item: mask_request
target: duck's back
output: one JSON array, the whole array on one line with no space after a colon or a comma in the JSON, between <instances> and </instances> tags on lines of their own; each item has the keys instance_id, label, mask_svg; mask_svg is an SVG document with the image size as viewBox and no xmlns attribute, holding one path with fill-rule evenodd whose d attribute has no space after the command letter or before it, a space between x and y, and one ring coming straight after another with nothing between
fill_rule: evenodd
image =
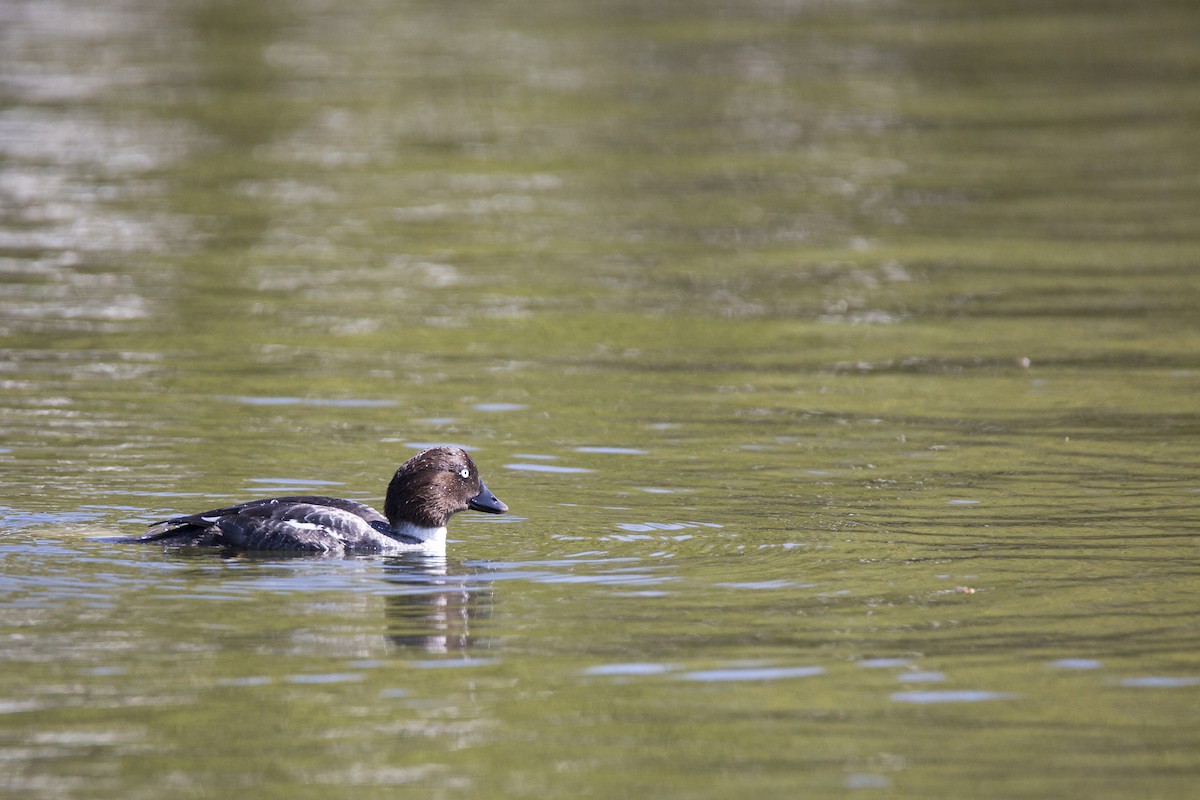
<instances>
[{"instance_id":1,"label":"duck's back","mask_svg":"<svg viewBox=\"0 0 1200 800\"><path fill-rule=\"evenodd\" d=\"M293 496L259 500L191 515L172 518L159 524L141 539L173 544L212 545L251 549L293 550L313 552L360 551L387 549L396 542L385 517L364 504L345 499L317 496Z\"/></svg>"}]
</instances>

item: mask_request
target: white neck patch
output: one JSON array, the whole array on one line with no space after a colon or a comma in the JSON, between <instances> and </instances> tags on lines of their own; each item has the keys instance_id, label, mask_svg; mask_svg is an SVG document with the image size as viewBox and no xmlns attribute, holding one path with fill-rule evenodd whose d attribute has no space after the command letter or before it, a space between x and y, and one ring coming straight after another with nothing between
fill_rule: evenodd
<instances>
[{"instance_id":1,"label":"white neck patch","mask_svg":"<svg viewBox=\"0 0 1200 800\"><path fill-rule=\"evenodd\" d=\"M407 545L412 548L434 553L444 553L446 545L447 527L430 528L418 526L407 522L401 522L394 527L398 534L420 540L420 545Z\"/></svg>"}]
</instances>

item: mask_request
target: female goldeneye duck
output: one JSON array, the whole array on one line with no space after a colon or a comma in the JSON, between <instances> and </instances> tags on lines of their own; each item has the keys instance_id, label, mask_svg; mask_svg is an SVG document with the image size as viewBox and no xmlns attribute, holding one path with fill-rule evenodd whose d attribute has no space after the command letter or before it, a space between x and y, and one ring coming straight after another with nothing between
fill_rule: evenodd
<instances>
[{"instance_id":1,"label":"female goldeneye duck","mask_svg":"<svg viewBox=\"0 0 1200 800\"><path fill-rule=\"evenodd\" d=\"M476 465L464 449L456 447L433 447L420 453L399 467L388 486L383 515L360 502L323 496L292 496L257 500L154 523L148 534L124 541L223 547L252 550L292 550L328 553L372 552L385 553L416 551L439 554L445 551L446 527L451 515L468 509L499 514L509 510L482 482Z\"/></svg>"}]
</instances>

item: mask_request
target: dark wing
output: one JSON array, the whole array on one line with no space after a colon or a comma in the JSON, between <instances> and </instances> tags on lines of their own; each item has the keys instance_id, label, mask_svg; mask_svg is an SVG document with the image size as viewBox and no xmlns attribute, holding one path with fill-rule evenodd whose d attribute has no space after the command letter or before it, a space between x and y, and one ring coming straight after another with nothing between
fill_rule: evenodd
<instances>
[{"instance_id":1,"label":"dark wing","mask_svg":"<svg viewBox=\"0 0 1200 800\"><path fill-rule=\"evenodd\" d=\"M379 525L387 526L386 519L368 506L354 501L325 497L298 496L259 500L191 515L176 517L157 524L141 541L199 545L215 545L251 549L273 549L324 552L342 549L373 535Z\"/></svg>"}]
</instances>

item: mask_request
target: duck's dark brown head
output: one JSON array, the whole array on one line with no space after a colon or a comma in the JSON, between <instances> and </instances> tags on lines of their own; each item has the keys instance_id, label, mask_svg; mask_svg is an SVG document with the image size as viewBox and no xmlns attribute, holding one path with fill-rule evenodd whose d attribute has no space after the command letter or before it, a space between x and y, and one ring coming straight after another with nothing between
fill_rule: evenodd
<instances>
[{"instance_id":1,"label":"duck's dark brown head","mask_svg":"<svg viewBox=\"0 0 1200 800\"><path fill-rule=\"evenodd\" d=\"M440 528L445 527L451 515L467 509L499 514L508 511L508 506L497 498L483 483L476 465L466 451L459 447L439 446L423 451L400 466L389 484L384 509L385 516L393 527L407 523L424 528Z\"/></svg>"}]
</instances>

